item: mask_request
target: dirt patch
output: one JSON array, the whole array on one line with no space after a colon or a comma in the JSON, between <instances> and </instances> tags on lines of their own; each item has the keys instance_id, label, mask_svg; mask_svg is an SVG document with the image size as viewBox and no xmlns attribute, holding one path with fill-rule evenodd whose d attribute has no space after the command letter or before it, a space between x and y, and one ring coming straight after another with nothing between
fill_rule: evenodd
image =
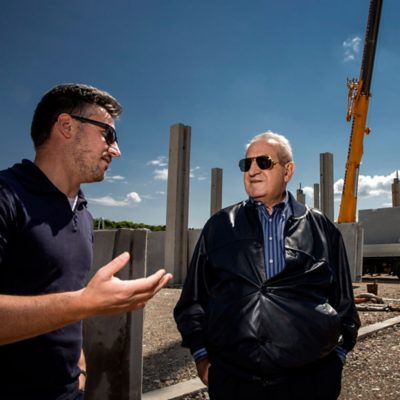
<instances>
[{"instance_id":1,"label":"dirt patch","mask_svg":"<svg viewBox=\"0 0 400 400\"><path fill-rule=\"evenodd\" d=\"M145 312L144 335L144 357L143 388L144 392L167 386L197 377L196 370L189 351L180 347L181 339L172 316L172 311L180 295L181 290L168 288L162 290L146 307ZM343 375L341 400L370 399L399 400L400 396L400 326L398 325L375 334L358 342L355 350L348 355ZM391 283L378 283L378 295L384 299L385 304L396 306L400 307L400 284L395 280ZM400 315L400 312L361 311L360 316L363 326L382 321ZM367 293L366 282L355 284L354 294ZM183 398L185 399L208 399L207 393L202 392Z\"/></svg>"}]
</instances>

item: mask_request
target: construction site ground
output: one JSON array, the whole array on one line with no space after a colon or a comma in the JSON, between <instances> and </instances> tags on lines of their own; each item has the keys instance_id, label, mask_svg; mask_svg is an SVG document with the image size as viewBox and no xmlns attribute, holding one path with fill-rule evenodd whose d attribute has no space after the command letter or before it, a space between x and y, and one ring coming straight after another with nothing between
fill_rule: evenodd
<instances>
[{"instance_id":1,"label":"construction site ground","mask_svg":"<svg viewBox=\"0 0 400 400\"><path fill-rule=\"evenodd\" d=\"M197 376L194 364L188 350L180 348L180 337L173 320L172 311L180 295L180 288L165 288L145 308L144 340L143 391L148 394L143 397L150 400L152 393L160 399L166 399L179 398L183 400L208 398L206 391L196 380ZM379 330L359 340L354 351L348 355L343 374L342 389L340 400L373 399L396 400L400 399L400 323L393 326ZM374 311L359 311L363 327L400 316L398 309L400 305L400 282L399 278L385 277L384 283L380 283L377 276L377 296L383 299L383 304L377 304L375 298L356 305L360 307L374 309ZM158 392L154 391L161 388L175 388L179 384L182 395L178 397ZM354 284L355 297L367 292L367 286L371 281ZM389 309L393 307L396 311L381 311L380 309ZM172 389L169 393L175 393Z\"/></svg>"}]
</instances>

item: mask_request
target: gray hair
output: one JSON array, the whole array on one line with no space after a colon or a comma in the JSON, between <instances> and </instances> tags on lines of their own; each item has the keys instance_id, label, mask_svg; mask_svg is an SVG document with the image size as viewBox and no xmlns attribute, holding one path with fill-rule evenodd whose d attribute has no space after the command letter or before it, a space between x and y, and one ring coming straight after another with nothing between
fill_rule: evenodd
<instances>
[{"instance_id":1,"label":"gray hair","mask_svg":"<svg viewBox=\"0 0 400 400\"><path fill-rule=\"evenodd\" d=\"M268 131L254 136L246 146L246 152L252 143L259 141L264 141L271 144L279 146L278 156L280 162L285 163L293 161L293 155L291 146L287 138L282 135L275 133L271 131Z\"/></svg>"}]
</instances>

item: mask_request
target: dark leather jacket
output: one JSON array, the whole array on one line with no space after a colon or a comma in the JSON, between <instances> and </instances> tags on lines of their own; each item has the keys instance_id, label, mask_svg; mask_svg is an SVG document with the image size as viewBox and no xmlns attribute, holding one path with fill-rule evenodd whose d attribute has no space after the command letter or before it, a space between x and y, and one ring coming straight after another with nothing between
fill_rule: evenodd
<instances>
[{"instance_id":1,"label":"dark leather jacket","mask_svg":"<svg viewBox=\"0 0 400 400\"><path fill-rule=\"evenodd\" d=\"M285 242L285 267L283 271L270 279L265 278L263 233L256 206L247 201L226 208L211 217L204 227L193 255L181 296L174 310L174 316L183 339L182 345L191 349L192 353L203 346L207 349L211 363L217 363L242 375L257 376L266 376L309 364L329 354L339 344L348 351L354 347L360 322L353 300L353 293L346 253L340 232L320 211L308 209L289 195L293 214L286 223L284 230Z\"/></svg>"}]
</instances>

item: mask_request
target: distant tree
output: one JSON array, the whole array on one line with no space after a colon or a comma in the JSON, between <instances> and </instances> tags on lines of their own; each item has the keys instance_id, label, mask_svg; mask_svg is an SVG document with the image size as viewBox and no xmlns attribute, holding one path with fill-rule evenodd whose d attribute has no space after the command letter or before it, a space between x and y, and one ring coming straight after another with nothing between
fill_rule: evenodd
<instances>
[{"instance_id":1,"label":"distant tree","mask_svg":"<svg viewBox=\"0 0 400 400\"><path fill-rule=\"evenodd\" d=\"M93 219L93 226L95 230L100 229L117 229L121 228L136 229L148 229L152 231L165 231L167 226L163 225L149 225L142 223L136 223L124 220L125 221L114 221L106 219L98 218Z\"/></svg>"}]
</instances>

